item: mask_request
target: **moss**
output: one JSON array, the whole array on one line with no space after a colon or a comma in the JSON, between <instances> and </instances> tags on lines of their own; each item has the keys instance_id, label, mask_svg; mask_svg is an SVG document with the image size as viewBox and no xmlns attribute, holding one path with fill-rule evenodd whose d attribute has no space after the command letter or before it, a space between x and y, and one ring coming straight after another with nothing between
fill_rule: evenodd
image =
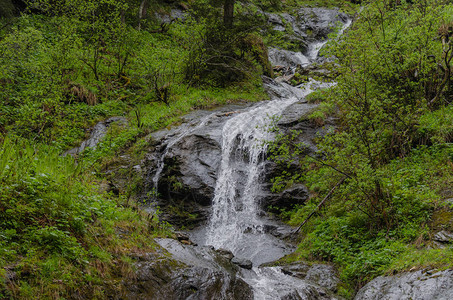
<instances>
[{"instance_id":1,"label":"moss","mask_svg":"<svg viewBox=\"0 0 453 300\"><path fill-rule=\"evenodd\" d=\"M273 77L273 70L268 58L269 56L267 47L260 36L256 34L247 34L242 40L242 45L239 47L244 51L250 51L255 60L259 63L263 70L263 74L270 77Z\"/></svg>"},{"instance_id":2,"label":"moss","mask_svg":"<svg viewBox=\"0 0 453 300\"><path fill-rule=\"evenodd\" d=\"M431 217L430 227L433 232L438 232L436 231L444 230L453 231L453 211L447 208L443 207L435 211L434 212Z\"/></svg>"}]
</instances>

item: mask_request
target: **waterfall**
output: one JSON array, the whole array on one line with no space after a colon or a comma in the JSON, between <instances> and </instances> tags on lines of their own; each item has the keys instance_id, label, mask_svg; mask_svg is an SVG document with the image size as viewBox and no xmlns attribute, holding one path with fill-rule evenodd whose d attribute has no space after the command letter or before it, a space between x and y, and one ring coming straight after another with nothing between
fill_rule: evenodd
<instances>
[{"instance_id":1,"label":"waterfall","mask_svg":"<svg viewBox=\"0 0 453 300\"><path fill-rule=\"evenodd\" d=\"M211 213L206 226L199 228L191 237L200 245L210 245L217 249L223 248L232 252L236 257L251 260L254 266L253 270L242 270L241 277L254 289L255 299L276 299L285 292L290 291L311 293L317 289L311 284L302 284L300 280L284 274L278 267L258 267L259 265L276 260L293 251L281 240L266 232L269 221L264 219L259 203L264 190L264 180L268 142L274 140L274 133L269 129L284 111L316 89L330 87L335 83L322 83L311 79L306 83L294 88L288 84L272 82L268 86L272 85L278 96L270 101L263 101L249 108L242 109L229 117L221 127L221 143L220 166L217 170ZM204 130L214 114L205 116L200 122L187 125L167 139L165 148L157 162L157 170L152 180L156 189L161 174L164 168L164 160L170 149L196 130ZM311 43L305 56L298 52L272 49L273 59L292 62L293 72L296 64L304 67L317 60L319 51L328 42L324 40ZM348 20L338 31L339 37L352 21Z\"/></svg>"},{"instance_id":2,"label":"waterfall","mask_svg":"<svg viewBox=\"0 0 453 300\"><path fill-rule=\"evenodd\" d=\"M328 40L324 40L326 41L322 41L311 44L307 53L308 58L315 61L318 56L321 49L327 44ZM352 21L351 19L347 19L346 22L341 27L336 35L336 39L338 39L350 25L351 25Z\"/></svg>"},{"instance_id":3,"label":"waterfall","mask_svg":"<svg viewBox=\"0 0 453 300\"><path fill-rule=\"evenodd\" d=\"M265 234L258 204L266 160L267 141L273 140L273 132L268 128L273 125L273 120L277 117L290 105L298 101L298 97L281 98L260 105L250 110L243 112L228 120L223 127L222 134L222 153L221 164L217 179L212 207L212 213L206 233L206 244L219 248L226 248L238 256L247 258L258 264L278 259L272 255L276 252L281 257L281 241L274 241L271 236ZM312 92L311 86L316 81L310 81L301 91L303 97Z\"/></svg>"}]
</instances>

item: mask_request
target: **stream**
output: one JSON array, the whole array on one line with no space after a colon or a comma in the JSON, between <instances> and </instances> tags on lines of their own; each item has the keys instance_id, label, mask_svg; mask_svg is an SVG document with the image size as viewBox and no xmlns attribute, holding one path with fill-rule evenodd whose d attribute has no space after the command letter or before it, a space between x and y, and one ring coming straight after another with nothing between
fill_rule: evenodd
<instances>
[{"instance_id":1,"label":"stream","mask_svg":"<svg viewBox=\"0 0 453 300\"><path fill-rule=\"evenodd\" d=\"M274 134L270 129L279 119L283 112L297 104L299 108L298 114L309 111L314 106L305 102L305 96L317 89L330 87L334 83L324 83L310 79L307 83L294 87L286 83L268 80L265 84L273 99L252 105L239 105L216 111L200 113L176 129L160 134L163 141L159 153L155 159L155 167L149 176L152 187L157 191L163 190L161 179L168 161L177 147L196 155L200 163L196 166L194 160L189 158L188 166L192 163L194 176L185 178L184 184L196 187L206 186L203 201L199 200L200 196L192 196L199 202L208 202L210 207L203 225L189 232L190 239L199 246L191 248L191 255L183 255L184 249L165 239L158 241L161 246L185 263L194 261L193 257L207 257L196 249L206 246L232 253L235 257L252 263L252 268L241 268L237 275L251 287L254 299L338 299L333 294L314 282L291 276L280 267L259 267L261 265L275 261L294 251L294 247L288 244L274 234L269 233L271 228L290 233L291 229L268 218L261 205L266 186L267 142L274 138ZM318 61L319 50L327 43L327 33L310 39L305 53L274 49L270 49L270 59L273 65L282 65L294 71L297 66L305 68ZM317 27L320 32L331 32L336 26L340 27L340 35L351 23L350 19L339 12L325 9L316 11ZM201 138L209 140L209 148L188 149ZM304 30L304 26L299 26L298 31ZM182 172L189 168L182 166ZM188 145L190 139L195 141ZM228 299L227 295L220 298ZM306 30L315 30L307 27Z\"/></svg>"}]
</instances>

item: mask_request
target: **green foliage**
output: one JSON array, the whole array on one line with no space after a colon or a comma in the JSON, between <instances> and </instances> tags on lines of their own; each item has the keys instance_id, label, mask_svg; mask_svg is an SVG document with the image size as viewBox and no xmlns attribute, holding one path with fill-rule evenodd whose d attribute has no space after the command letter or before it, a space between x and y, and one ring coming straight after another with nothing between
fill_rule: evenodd
<instances>
[{"instance_id":1,"label":"green foliage","mask_svg":"<svg viewBox=\"0 0 453 300\"><path fill-rule=\"evenodd\" d=\"M441 188L450 185L452 175L451 136L451 97L445 82L449 82L449 45L442 38L446 34L441 30L451 22L452 5L437 1L419 1L392 3L384 1L372 1L364 7L344 37L331 43L327 52L337 58L339 76L335 87L309 96L308 101L321 103L309 118L319 125L329 116L335 116L338 120L336 128L326 128L326 134L318 139L318 152L304 157L305 144L296 145L289 137L280 137L273 157L286 172L275 178L274 187L281 188L293 182L304 182L313 194L306 206L284 213L290 224L296 225L301 223L340 179L345 178L344 183L337 188L332 197L302 230L303 240L298 250L299 258L327 260L337 263L344 279L355 284L351 288L357 288L370 279L391 270L431 265L437 267L439 256L432 255L433 261L420 259L421 248L430 244L430 219L441 199ZM402 267L398 265L412 253L418 257Z\"/></svg>"},{"instance_id":2,"label":"green foliage","mask_svg":"<svg viewBox=\"0 0 453 300\"><path fill-rule=\"evenodd\" d=\"M261 15L253 15L243 7L241 13L235 17L235 22L232 28L225 27L221 14L221 10L206 3L196 2L193 11L194 21L198 22L198 26L194 26L195 30L190 37L192 45L191 50L186 58L184 69L185 81L192 85L209 85L223 87L236 83L258 79L261 72L271 76L272 71L268 59L267 50L257 32L264 25L264 20ZM210 13L204 14L207 9Z\"/></svg>"},{"instance_id":3,"label":"green foliage","mask_svg":"<svg viewBox=\"0 0 453 300\"><path fill-rule=\"evenodd\" d=\"M15 8L11 0L3 0L0 4L0 18L11 18L14 14L15 12Z\"/></svg>"},{"instance_id":4,"label":"green foliage","mask_svg":"<svg viewBox=\"0 0 453 300\"><path fill-rule=\"evenodd\" d=\"M453 140L453 107L450 105L445 107L441 107L437 110L426 113L420 117L419 123L417 131L418 131L420 143L429 145L434 144L451 143Z\"/></svg>"},{"instance_id":5,"label":"green foliage","mask_svg":"<svg viewBox=\"0 0 453 300\"><path fill-rule=\"evenodd\" d=\"M428 110L427 105L432 96L426 85L436 88L437 81L433 79L433 74L436 70L430 55L440 58L442 54L441 42L433 41L437 34L437 30L446 17L444 13L450 9L443 6L417 6L401 5L396 8L386 6L383 2L377 1L365 7L359 16L359 20L348 33L347 37L332 46L331 50L338 58L340 75L337 79L339 84L330 92L331 100L339 109L341 121L341 131L328 133L319 145L324 167L332 171L324 174L330 177L346 175L349 179L345 188L348 194L374 222L378 227L385 226L389 229L398 223L395 213L395 196L385 189L386 174L381 174L380 169L394 158L408 155L417 140L417 131L418 121ZM409 30L410 24L424 24L417 27L417 31Z\"/></svg>"},{"instance_id":6,"label":"green foliage","mask_svg":"<svg viewBox=\"0 0 453 300\"><path fill-rule=\"evenodd\" d=\"M137 21L128 17L135 12L136 6L126 1L61 1L51 2L42 0L31 2L32 6L46 15L23 15L5 32L0 41L0 62L3 67L0 71L0 97L5 100L0 103L0 132L13 132L20 136L43 142L53 142L63 149L70 147L85 137L84 129L109 116L127 115L129 111L147 111L151 114L141 115L141 132L170 124L164 116L169 112L154 102L164 102L168 106L174 115L187 111L192 107L210 106L221 93L206 88L207 97L200 99L192 99L195 93L187 92L189 88L182 72L198 44L194 40L200 32L206 32L207 22L189 19L184 22L175 22L170 25L167 32L160 33L144 30L137 30L131 26ZM249 43L244 46L251 48L246 60L259 62L264 67L259 67L257 62L249 65L253 69L270 69L264 47L257 36L247 35ZM248 71L247 80L241 83L251 92L242 94L247 98L263 97L259 75ZM235 98L238 93L233 92L228 95ZM136 105L142 107L137 110Z\"/></svg>"},{"instance_id":7,"label":"green foliage","mask_svg":"<svg viewBox=\"0 0 453 300\"><path fill-rule=\"evenodd\" d=\"M193 46L197 46L193 38L197 32L206 30L206 23L189 19L185 22L174 22L162 32L153 29L161 24L149 16L142 20L137 19L139 3L131 1L115 1L41 0L29 2L34 12L1 24L0 37L0 142L0 298L28 299L33 298L71 298L76 294L81 297L103 299L120 294L122 279L131 276L133 260L129 257L140 251L152 252L154 246L152 236L169 236L169 226L141 211L130 198L134 192L137 179L126 173L129 185L117 195L103 193L100 183L106 184L102 168L114 161L130 146L131 156L143 157L142 151L149 146L148 133L179 121L179 115L198 108L208 109L216 105L242 101L256 101L265 98L260 78L255 74L237 86L225 89L208 86L201 88L191 87L185 82L182 71ZM127 116L130 122L124 126L110 126L107 135L94 150L89 148L76 159L59 156L62 152L85 138L89 127L108 116ZM258 36L249 35L251 39L247 45L254 49L248 54L248 59L266 63L263 47ZM166 90L165 100L160 93L164 86ZM258 63L252 63L258 71ZM140 29L134 28L140 22Z\"/></svg>"},{"instance_id":8,"label":"green foliage","mask_svg":"<svg viewBox=\"0 0 453 300\"><path fill-rule=\"evenodd\" d=\"M282 9L283 5L281 0L266 0L262 1L254 1L259 8L265 11L279 11Z\"/></svg>"},{"instance_id":9,"label":"green foliage","mask_svg":"<svg viewBox=\"0 0 453 300\"><path fill-rule=\"evenodd\" d=\"M132 247L142 247L150 249L152 243L147 241L149 233L166 234L165 229L158 224L158 218L144 219L127 205L122 204L124 199L98 192L92 184L94 178L85 173L81 163L77 164L71 157L61 157L57 149L51 146L36 144L17 138L6 137L2 140L0 150L0 269L16 273L14 281L3 281L0 285L0 295L5 297L26 298L33 294L45 298L55 295L67 298L77 288L81 294L89 295L93 291L100 288L114 290L120 287L110 280L115 276L115 267L113 253L130 253ZM117 230L127 230L130 235L119 237ZM46 292L41 291L41 286L47 286ZM63 285L52 285L59 280ZM100 277L111 278L106 281ZM151 233L148 228L155 228ZM87 278L84 272L91 275ZM76 287L81 284L85 288ZM100 265L99 260L105 265Z\"/></svg>"},{"instance_id":10,"label":"green foliage","mask_svg":"<svg viewBox=\"0 0 453 300\"><path fill-rule=\"evenodd\" d=\"M321 102L315 111L309 115L309 119L315 123L317 125L324 125L327 118L327 117L332 115L335 111L335 104L331 102Z\"/></svg>"},{"instance_id":11,"label":"green foliage","mask_svg":"<svg viewBox=\"0 0 453 300\"><path fill-rule=\"evenodd\" d=\"M252 0L251 2L257 6L261 9L267 11L276 11L274 12L296 10L302 7L315 7L340 8L344 10L354 12L355 6L359 1L354 1L324 0L284 0L286 1L278 0Z\"/></svg>"}]
</instances>

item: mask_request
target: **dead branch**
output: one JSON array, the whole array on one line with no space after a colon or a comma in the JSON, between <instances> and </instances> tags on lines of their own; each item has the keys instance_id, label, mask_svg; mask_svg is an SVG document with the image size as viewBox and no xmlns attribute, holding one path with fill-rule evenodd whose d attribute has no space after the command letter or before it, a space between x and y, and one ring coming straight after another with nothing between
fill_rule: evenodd
<instances>
[{"instance_id":1,"label":"dead branch","mask_svg":"<svg viewBox=\"0 0 453 300\"><path fill-rule=\"evenodd\" d=\"M308 221L315 213L331 196L337 187L341 185L345 180L347 177L345 176L333 187L325 197L318 205L315 210L313 210L310 214L301 224L292 234L293 235L299 232L299 231Z\"/></svg>"}]
</instances>

